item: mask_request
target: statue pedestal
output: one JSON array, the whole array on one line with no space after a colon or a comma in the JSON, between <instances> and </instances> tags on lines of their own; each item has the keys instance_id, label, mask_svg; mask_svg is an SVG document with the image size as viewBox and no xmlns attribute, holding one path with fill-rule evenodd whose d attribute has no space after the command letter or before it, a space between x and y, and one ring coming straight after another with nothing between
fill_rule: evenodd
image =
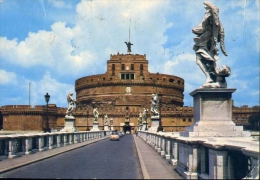
<instances>
[{"instance_id":1,"label":"statue pedestal","mask_svg":"<svg viewBox=\"0 0 260 180\"><path fill-rule=\"evenodd\" d=\"M148 123L144 122L143 121L142 131L145 131L146 128L146 126L148 130Z\"/></svg>"},{"instance_id":2,"label":"statue pedestal","mask_svg":"<svg viewBox=\"0 0 260 180\"><path fill-rule=\"evenodd\" d=\"M151 116L151 126L148 131L151 132L156 133L158 129L160 120L160 116Z\"/></svg>"},{"instance_id":3,"label":"statue pedestal","mask_svg":"<svg viewBox=\"0 0 260 180\"><path fill-rule=\"evenodd\" d=\"M142 130L142 126L144 125L140 124L138 130Z\"/></svg>"},{"instance_id":4,"label":"statue pedestal","mask_svg":"<svg viewBox=\"0 0 260 180\"><path fill-rule=\"evenodd\" d=\"M188 137L249 137L251 132L243 131L243 126L236 126L232 119L232 94L237 89L225 89L227 88L220 89L216 89L206 88L204 89L197 89L190 93L194 100L194 120L193 124L189 127L185 127L185 132L181 132L179 136Z\"/></svg>"},{"instance_id":5,"label":"statue pedestal","mask_svg":"<svg viewBox=\"0 0 260 180\"><path fill-rule=\"evenodd\" d=\"M99 127L99 123L97 122L93 122L93 128L89 131L100 131L98 127Z\"/></svg>"},{"instance_id":6,"label":"statue pedestal","mask_svg":"<svg viewBox=\"0 0 260 180\"><path fill-rule=\"evenodd\" d=\"M104 127L104 131L109 131L108 125L105 125Z\"/></svg>"},{"instance_id":7,"label":"statue pedestal","mask_svg":"<svg viewBox=\"0 0 260 180\"><path fill-rule=\"evenodd\" d=\"M65 123L64 128L59 131L62 132L78 132L77 128L75 126L75 121L76 119L72 116L65 116Z\"/></svg>"}]
</instances>

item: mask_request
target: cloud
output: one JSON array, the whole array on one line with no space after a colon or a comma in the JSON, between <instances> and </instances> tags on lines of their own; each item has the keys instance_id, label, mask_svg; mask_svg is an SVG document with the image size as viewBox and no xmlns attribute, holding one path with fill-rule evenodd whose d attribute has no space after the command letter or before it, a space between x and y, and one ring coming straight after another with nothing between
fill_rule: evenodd
<instances>
[{"instance_id":1,"label":"cloud","mask_svg":"<svg viewBox=\"0 0 260 180\"><path fill-rule=\"evenodd\" d=\"M68 9L73 7L69 4L66 4L64 1L60 0L51 0L50 3L52 3L53 6L57 8L65 8Z\"/></svg>"},{"instance_id":2,"label":"cloud","mask_svg":"<svg viewBox=\"0 0 260 180\"><path fill-rule=\"evenodd\" d=\"M8 71L2 70L0 68L0 84L4 85L7 84L15 84L17 82L17 78L15 73L11 72L6 72Z\"/></svg>"},{"instance_id":3,"label":"cloud","mask_svg":"<svg viewBox=\"0 0 260 180\"><path fill-rule=\"evenodd\" d=\"M45 104L46 104L44 97L44 96L48 91L48 93L51 97L50 98L49 104L55 104L58 106L66 107L67 106L67 102L66 97L69 92L74 92L74 85L58 82L57 80L53 78L49 72L46 72L42 79L38 81L32 81L31 84L31 93L32 105Z\"/></svg>"}]
</instances>

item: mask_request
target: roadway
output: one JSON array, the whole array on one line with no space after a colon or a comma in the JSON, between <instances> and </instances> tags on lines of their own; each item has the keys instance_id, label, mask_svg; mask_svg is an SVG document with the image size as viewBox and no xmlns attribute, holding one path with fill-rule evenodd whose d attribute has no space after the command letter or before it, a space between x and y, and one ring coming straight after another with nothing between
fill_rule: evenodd
<instances>
[{"instance_id":1,"label":"roadway","mask_svg":"<svg viewBox=\"0 0 260 180\"><path fill-rule=\"evenodd\" d=\"M90 144L86 146L63 153L56 156L33 163L4 173L0 174L0 178L11 178L52 179L143 179L142 173L137 154L133 137L132 135L126 135L119 140L121 141L110 141L109 139L105 139L94 144Z\"/></svg>"}]
</instances>

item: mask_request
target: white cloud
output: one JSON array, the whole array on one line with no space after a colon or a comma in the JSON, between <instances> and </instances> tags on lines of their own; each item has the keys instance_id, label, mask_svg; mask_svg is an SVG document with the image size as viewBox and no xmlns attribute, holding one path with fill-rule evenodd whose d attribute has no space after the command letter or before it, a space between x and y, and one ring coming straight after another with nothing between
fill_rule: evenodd
<instances>
[{"instance_id":1,"label":"white cloud","mask_svg":"<svg viewBox=\"0 0 260 180\"><path fill-rule=\"evenodd\" d=\"M12 72L8 72L4 70L1 70L0 68L0 84L15 84L17 80L16 74Z\"/></svg>"},{"instance_id":2,"label":"white cloud","mask_svg":"<svg viewBox=\"0 0 260 180\"><path fill-rule=\"evenodd\" d=\"M60 0L49 0L50 2L51 3L52 3L54 7L59 8L71 8L73 7L69 4L66 4L64 1Z\"/></svg>"},{"instance_id":3,"label":"white cloud","mask_svg":"<svg viewBox=\"0 0 260 180\"><path fill-rule=\"evenodd\" d=\"M32 105L46 104L45 103L44 95L48 92L49 95L51 96L50 99L49 103L51 104L55 104L58 106L66 107L67 106L67 102L66 97L69 92L73 92L75 95L74 90L74 85L58 82L57 80L52 77L51 76L49 72L46 72L44 76L41 80L31 82L31 93Z\"/></svg>"}]
</instances>

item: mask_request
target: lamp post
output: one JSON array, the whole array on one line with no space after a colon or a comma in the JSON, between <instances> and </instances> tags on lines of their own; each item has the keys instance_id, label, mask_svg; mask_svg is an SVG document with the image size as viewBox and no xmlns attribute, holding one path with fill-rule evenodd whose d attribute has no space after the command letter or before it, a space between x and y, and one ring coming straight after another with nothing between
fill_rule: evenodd
<instances>
[{"instance_id":1,"label":"lamp post","mask_svg":"<svg viewBox=\"0 0 260 180\"><path fill-rule=\"evenodd\" d=\"M149 130L148 129L147 125L148 127L147 117L148 119L148 110L146 108L145 113L145 118L146 124L145 131Z\"/></svg>"},{"instance_id":2,"label":"lamp post","mask_svg":"<svg viewBox=\"0 0 260 180\"><path fill-rule=\"evenodd\" d=\"M161 116L162 118L161 113L161 107L162 101L161 103L162 99L162 94L159 92L158 96L159 94L159 114L160 112L159 116L160 114L159 125L157 132L162 131L163 131L163 129L161 121Z\"/></svg>"},{"instance_id":3,"label":"lamp post","mask_svg":"<svg viewBox=\"0 0 260 180\"><path fill-rule=\"evenodd\" d=\"M47 119L47 127L45 128L45 132L50 132L49 124L48 113L48 104L50 97L50 96L47 91L46 95L44 95L46 103L47 103L47 115L46 113Z\"/></svg>"},{"instance_id":4,"label":"lamp post","mask_svg":"<svg viewBox=\"0 0 260 180\"><path fill-rule=\"evenodd\" d=\"M88 123L89 111L88 109L87 112L87 127L86 131L89 131Z\"/></svg>"}]
</instances>

